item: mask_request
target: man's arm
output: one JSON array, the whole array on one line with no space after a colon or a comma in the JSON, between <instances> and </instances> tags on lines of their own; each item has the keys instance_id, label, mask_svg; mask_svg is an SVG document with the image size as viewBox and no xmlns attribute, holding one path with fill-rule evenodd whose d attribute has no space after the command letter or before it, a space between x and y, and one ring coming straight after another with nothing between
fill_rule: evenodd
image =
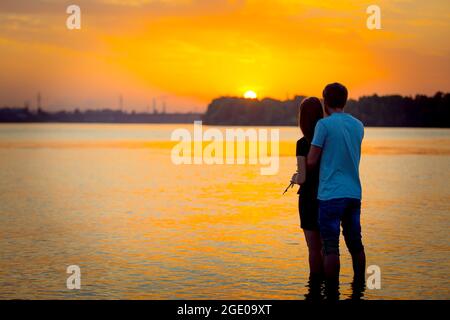
<instances>
[{"instance_id":1,"label":"man's arm","mask_svg":"<svg viewBox=\"0 0 450 320\"><path fill-rule=\"evenodd\" d=\"M307 170L312 170L316 169L320 161L322 150L325 144L327 134L327 130L321 119L317 124L315 128L315 132L307 158L306 164Z\"/></svg>"},{"instance_id":2,"label":"man's arm","mask_svg":"<svg viewBox=\"0 0 450 320\"><path fill-rule=\"evenodd\" d=\"M306 166L307 166L307 170L314 170L317 166L319 164L322 151L322 148L319 147L314 145L311 145L311 147L307 157Z\"/></svg>"}]
</instances>

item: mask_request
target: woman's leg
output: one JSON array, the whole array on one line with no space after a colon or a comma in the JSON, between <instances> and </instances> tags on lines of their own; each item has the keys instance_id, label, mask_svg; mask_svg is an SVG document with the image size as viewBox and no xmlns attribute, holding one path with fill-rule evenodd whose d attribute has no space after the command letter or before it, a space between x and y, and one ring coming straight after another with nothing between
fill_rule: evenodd
<instances>
[{"instance_id":1,"label":"woman's leg","mask_svg":"<svg viewBox=\"0 0 450 320\"><path fill-rule=\"evenodd\" d=\"M323 265L322 254L321 250L322 248L321 240L319 231L311 230L304 230L305 237L309 252L309 256L310 276L317 276L322 275L323 271Z\"/></svg>"}]
</instances>

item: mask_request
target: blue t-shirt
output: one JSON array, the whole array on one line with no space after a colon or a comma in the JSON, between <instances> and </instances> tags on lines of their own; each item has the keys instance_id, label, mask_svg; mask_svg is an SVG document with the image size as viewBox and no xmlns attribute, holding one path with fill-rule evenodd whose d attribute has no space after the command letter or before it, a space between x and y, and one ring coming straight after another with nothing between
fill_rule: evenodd
<instances>
[{"instance_id":1,"label":"blue t-shirt","mask_svg":"<svg viewBox=\"0 0 450 320\"><path fill-rule=\"evenodd\" d=\"M361 152L361 145L364 134L364 127L361 122L349 114L345 113L334 113L328 117L322 119L317 123L312 143L312 145L322 148L322 154L320 164L318 200L327 200L339 198L350 198L361 199L361 185L359 175L359 167Z\"/></svg>"}]
</instances>

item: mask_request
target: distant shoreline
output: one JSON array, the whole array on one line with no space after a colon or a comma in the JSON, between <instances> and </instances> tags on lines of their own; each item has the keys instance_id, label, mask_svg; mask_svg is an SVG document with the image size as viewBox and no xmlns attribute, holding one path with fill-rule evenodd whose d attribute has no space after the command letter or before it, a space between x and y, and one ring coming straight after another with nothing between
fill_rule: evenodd
<instances>
[{"instance_id":1,"label":"distant shoreline","mask_svg":"<svg viewBox=\"0 0 450 320\"><path fill-rule=\"evenodd\" d=\"M450 93L437 92L434 96L417 95L413 97L394 95L379 96L375 95L361 97L357 100L349 99L344 110L363 122L366 127L413 127L436 128L450 128ZM298 126L298 107L305 96L296 96L292 99L283 101L267 98L261 100L230 97L223 97L213 100L210 104L203 118L205 124L222 125L237 125L242 126L249 125L272 126Z\"/></svg>"},{"instance_id":2,"label":"distant shoreline","mask_svg":"<svg viewBox=\"0 0 450 320\"><path fill-rule=\"evenodd\" d=\"M11 124L50 124L120 124L140 124L144 125L149 124L193 124L193 120L192 122L102 122L86 121L82 122L68 121L38 121L16 122L10 122L0 121L0 125ZM401 126L365 125L366 128L391 128L420 129L450 129L450 127L424 126ZM241 125L233 125L211 124L204 124L205 126L222 127L276 127L295 128L298 126L289 124L281 125L253 125L249 124Z\"/></svg>"},{"instance_id":3,"label":"distant shoreline","mask_svg":"<svg viewBox=\"0 0 450 320\"><path fill-rule=\"evenodd\" d=\"M229 126L276 126L280 127L297 126L298 120L298 107L305 96L296 96L291 100L279 100L268 98L260 99L248 99L236 97L223 97L215 99L209 104L205 113L193 112L182 113L146 112L127 111L107 109L93 110L55 111L51 112L39 108L32 110L27 107L8 107L0 108L0 123L120 123L171 124L192 123L197 120L202 120L204 125ZM361 97L357 100L350 99L347 103L346 111L363 122L366 127L396 127L419 128L450 128L450 93L437 92L434 96L417 95L413 97L394 95L379 96L375 95Z\"/></svg>"},{"instance_id":4,"label":"distant shoreline","mask_svg":"<svg viewBox=\"0 0 450 320\"><path fill-rule=\"evenodd\" d=\"M197 120L202 120L203 113L149 113L127 112L116 110L105 109L99 110L90 110L82 111L76 110L72 112L66 111L61 111L51 112L40 109L32 111L28 108L2 108L0 111L0 123L141 123L145 124L170 123L191 123Z\"/></svg>"}]
</instances>

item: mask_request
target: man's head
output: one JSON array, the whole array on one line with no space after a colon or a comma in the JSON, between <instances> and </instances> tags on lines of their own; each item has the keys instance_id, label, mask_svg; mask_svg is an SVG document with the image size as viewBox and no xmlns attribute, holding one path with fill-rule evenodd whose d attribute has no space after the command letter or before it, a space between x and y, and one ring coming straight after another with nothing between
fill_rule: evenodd
<instances>
[{"instance_id":1,"label":"man's head","mask_svg":"<svg viewBox=\"0 0 450 320\"><path fill-rule=\"evenodd\" d=\"M328 114L328 109L331 109L331 111L338 109L343 109L347 101L348 96L348 92L345 86L339 83L333 83L327 85L323 91L323 95L325 108Z\"/></svg>"}]
</instances>

